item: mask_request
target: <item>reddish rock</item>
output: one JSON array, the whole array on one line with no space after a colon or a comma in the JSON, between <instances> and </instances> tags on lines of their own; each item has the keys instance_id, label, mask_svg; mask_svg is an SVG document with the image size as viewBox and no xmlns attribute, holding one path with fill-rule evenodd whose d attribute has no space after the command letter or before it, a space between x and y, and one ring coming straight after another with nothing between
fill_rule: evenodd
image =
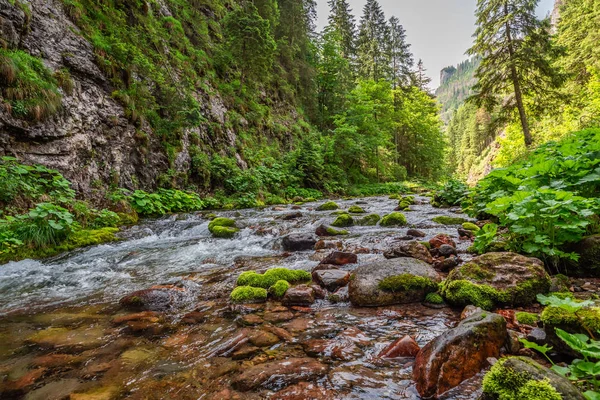
<instances>
[{"instance_id":1,"label":"reddish rock","mask_svg":"<svg viewBox=\"0 0 600 400\"><path fill-rule=\"evenodd\" d=\"M239 325L246 326L253 326L262 324L264 321L262 318L254 314L246 314L248 315L243 315L237 318L236 321L237 321Z\"/></svg>"},{"instance_id":2,"label":"reddish rock","mask_svg":"<svg viewBox=\"0 0 600 400\"><path fill-rule=\"evenodd\" d=\"M269 347L279 343L280 340L279 337L274 334L263 329L256 329L248 332L248 341L253 345L259 347Z\"/></svg>"},{"instance_id":3,"label":"reddish rock","mask_svg":"<svg viewBox=\"0 0 600 400\"><path fill-rule=\"evenodd\" d=\"M358 262L358 259L356 254L337 251L334 251L327 256L320 264L325 264L341 266L348 264L354 264Z\"/></svg>"},{"instance_id":4,"label":"reddish rock","mask_svg":"<svg viewBox=\"0 0 600 400\"><path fill-rule=\"evenodd\" d=\"M366 336L364 332L359 329L355 327L350 327L341 332L338 336L342 337L351 341L360 347L364 347L370 345L372 341L368 336Z\"/></svg>"},{"instance_id":5,"label":"reddish rock","mask_svg":"<svg viewBox=\"0 0 600 400\"><path fill-rule=\"evenodd\" d=\"M164 311L180 304L185 299L185 289L180 288L170 285L164 286L155 286L148 289L137 291L130 294L120 300L120 304L124 307L130 309L140 309L150 311Z\"/></svg>"},{"instance_id":6,"label":"reddish rock","mask_svg":"<svg viewBox=\"0 0 600 400\"><path fill-rule=\"evenodd\" d=\"M429 240L429 242L432 248L439 249L443 244L449 245L455 248L456 244L449 235L443 234L438 234L433 238Z\"/></svg>"},{"instance_id":7,"label":"reddish rock","mask_svg":"<svg viewBox=\"0 0 600 400\"><path fill-rule=\"evenodd\" d=\"M49 368L58 368L71 367L82 363L85 359L84 357L73 355L57 353L58 354L49 354L40 356L33 359L32 364L33 366Z\"/></svg>"},{"instance_id":8,"label":"reddish rock","mask_svg":"<svg viewBox=\"0 0 600 400\"><path fill-rule=\"evenodd\" d=\"M112 323L116 325L120 325L127 322L132 321L142 321L155 322L159 322L160 318L161 318L161 314L151 311L144 311L146 312L135 313L119 316L117 316L112 319Z\"/></svg>"},{"instance_id":9,"label":"reddish rock","mask_svg":"<svg viewBox=\"0 0 600 400\"><path fill-rule=\"evenodd\" d=\"M287 330L282 328L269 325L265 325L263 329L275 335L280 339L286 342L290 342L293 341L293 337Z\"/></svg>"},{"instance_id":10,"label":"reddish rock","mask_svg":"<svg viewBox=\"0 0 600 400\"><path fill-rule=\"evenodd\" d=\"M378 357L383 358L391 358L412 357L416 357L420 350L419 346L413 338L407 335L395 341L379 353Z\"/></svg>"},{"instance_id":11,"label":"reddish rock","mask_svg":"<svg viewBox=\"0 0 600 400\"><path fill-rule=\"evenodd\" d=\"M20 378L16 380L4 382L0 390L0 394L4 394L10 397L10 396L25 392L41 379L47 370L46 368L38 368L28 372Z\"/></svg>"},{"instance_id":12,"label":"reddish rock","mask_svg":"<svg viewBox=\"0 0 600 400\"><path fill-rule=\"evenodd\" d=\"M273 390L282 389L296 383L303 381L310 381L325 375L328 371L327 365L310 358L291 358L253 366L247 369L241 374L235 377L232 382L232 386L237 390L244 391L249 391L260 388L265 388Z\"/></svg>"},{"instance_id":13,"label":"reddish rock","mask_svg":"<svg viewBox=\"0 0 600 400\"><path fill-rule=\"evenodd\" d=\"M423 232L415 229L409 229L407 232L407 236L411 236L417 238L423 238L427 235Z\"/></svg>"},{"instance_id":14,"label":"reddish rock","mask_svg":"<svg viewBox=\"0 0 600 400\"><path fill-rule=\"evenodd\" d=\"M447 258L443 258L439 259L435 264L434 262L434 267L438 270L443 272L447 272L458 266L460 261L458 257L454 255L451 256Z\"/></svg>"},{"instance_id":15,"label":"reddish rock","mask_svg":"<svg viewBox=\"0 0 600 400\"><path fill-rule=\"evenodd\" d=\"M350 279L350 273L346 271L339 270L333 269L325 270L315 271L312 275L314 281L323 287L332 292L334 292L338 289L345 286L349 283Z\"/></svg>"},{"instance_id":16,"label":"reddish rock","mask_svg":"<svg viewBox=\"0 0 600 400\"><path fill-rule=\"evenodd\" d=\"M208 353L208 358L213 357L227 357L239 349L247 343L248 343L248 330L244 329L239 332L233 337L222 342L214 348Z\"/></svg>"},{"instance_id":17,"label":"reddish rock","mask_svg":"<svg viewBox=\"0 0 600 400\"><path fill-rule=\"evenodd\" d=\"M461 313L460 318L462 320L466 319L475 314L483 311L482 309L473 305L469 305L465 307Z\"/></svg>"},{"instance_id":18,"label":"reddish rock","mask_svg":"<svg viewBox=\"0 0 600 400\"><path fill-rule=\"evenodd\" d=\"M318 384L306 382L302 382L291 386L276 393L269 398L272 400L308 400L306 399L315 400L338 400L340 397L337 392L324 388Z\"/></svg>"},{"instance_id":19,"label":"reddish rock","mask_svg":"<svg viewBox=\"0 0 600 400\"><path fill-rule=\"evenodd\" d=\"M416 383L416 387L421 397L428 398L439 396L445 392L457 386L463 381L472 377L488 365L487 358L492 357L499 358L501 349L505 344L507 339L506 322L502 316L487 312L479 312L464 320L455 328L449 330L426 345L417 355L413 369L413 378Z\"/></svg>"},{"instance_id":20,"label":"reddish rock","mask_svg":"<svg viewBox=\"0 0 600 400\"><path fill-rule=\"evenodd\" d=\"M282 303L287 306L308 306L314 303L315 297L314 290L310 286L304 285L300 285L291 288L287 290L282 300Z\"/></svg>"},{"instance_id":21,"label":"reddish rock","mask_svg":"<svg viewBox=\"0 0 600 400\"><path fill-rule=\"evenodd\" d=\"M411 242L399 244L384 253L384 258L391 259L401 257L409 257L421 260L429 264L433 264L433 259L428 249L424 245L420 243L415 241L411 241Z\"/></svg>"},{"instance_id":22,"label":"reddish rock","mask_svg":"<svg viewBox=\"0 0 600 400\"><path fill-rule=\"evenodd\" d=\"M337 242L332 241L328 241L321 239L315 245L315 250L333 249L337 249L340 250L343 246L342 242L336 241Z\"/></svg>"},{"instance_id":23,"label":"reddish rock","mask_svg":"<svg viewBox=\"0 0 600 400\"><path fill-rule=\"evenodd\" d=\"M181 321L183 324L187 324L192 325L202 323L206 321L206 313L204 312L193 311L184 315Z\"/></svg>"},{"instance_id":24,"label":"reddish rock","mask_svg":"<svg viewBox=\"0 0 600 400\"><path fill-rule=\"evenodd\" d=\"M342 338L340 339L315 339L309 340L303 343L304 350L309 356L318 357L328 357L334 360L351 361L361 356L362 352L353 341Z\"/></svg>"},{"instance_id":25,"label":"reddish rock","mask_svg":"<svg viewBox=\"0 0 600 400\"><path fill-rule=\"evenodd\" d=\"M315 299L321 299L321 300L326 298L328 293L327 292L327 291L320 286L316 284L313 284L309 286L313 289L313 292Z\"/></svg>"},{"instance_id":26,"label":"reddish rock","mask_svg":"<svg viewBox=\"0 0 600 400\"><path fill-rule=\"evenodd\" d=\"M251 358L257 354L261 351L259 347L251 345L244 345L239 349L235 351L232 355L232 359L235 360L239 360Z\"/></svg>"},{"instance_id":27,"label":"reddish rock","mask_svg":"<svg viewBox=\"0 0 600 400\"><path fill-rule=\"evenodd\" d=\"M266 312L263 317L264 321L275 323L284 322L293 319L294 315L292 312L288 311L281 311L277 312Z\"/></svg>"}]
</instances>

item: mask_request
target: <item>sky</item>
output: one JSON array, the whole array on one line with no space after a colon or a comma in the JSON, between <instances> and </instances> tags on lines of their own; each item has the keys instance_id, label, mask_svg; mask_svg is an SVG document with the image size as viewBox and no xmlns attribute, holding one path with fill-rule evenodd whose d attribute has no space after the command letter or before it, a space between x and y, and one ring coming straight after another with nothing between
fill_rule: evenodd
<instances>
[{"instance_id":1,"label":"sky","mask_svg":"<svg viewBox=\"0 0 600 400\"><path fill-rule=\"evenodd\" d=\"M407 39L410 44L416 61L422 59L429 75L432 79L431 88L435 89L439 84L439 74L444 67L456 64L467 59L466 51L472 44L472 35L475 29L475 20L474 13L477 0L379 0L387 19L394 15L398 17L407 32ZM327 23L327 17L330 11L326 0L317 0L318 22L318 29L321 30ZM540 17L546 17L553 9L554 0L540 0L538 11ZM366 0L348 0L358 23Z\"/></svg>"}]
</instances>

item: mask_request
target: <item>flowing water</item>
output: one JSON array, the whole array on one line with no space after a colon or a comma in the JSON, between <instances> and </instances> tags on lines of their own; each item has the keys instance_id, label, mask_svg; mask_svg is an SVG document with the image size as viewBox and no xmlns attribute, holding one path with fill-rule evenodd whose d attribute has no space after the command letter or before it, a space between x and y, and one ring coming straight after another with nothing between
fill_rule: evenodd
<instances>
[{"instance_id":1,"label":"flowing water","mask_svg":"<svg viewBox=\"0 0 600 400\"><path fill-rule=\"evenodd\" d=\"M312 232L322 223L329 224L335 217L331 211L313 211L320 203L307 203L295 210L293 206L221 212L217 215L235 218L242 231L233 239L213 239L208 231L208 220L201 214L177 215L149 221L123 232L121 241L80 250L45 261L28 260L0 265L0 397L35 399L81 399L154 398L195 399L256 398L419 399L410 376L412 360L382 360L375 356L387 345L399 337L409 334L422 346L458 322L458 312L449 308L433 309L419 304L380 308L356 308L348 304L319 300L310 308L287 308L273 302L259 305L231 306L227 297L241 271L283 267L310 271L330 250L284 253L280 247L281 237L287 233ZM317 395L304 386L290 386L287 392L276 392L287 384L276 380L240 394L229 387L232 381L252 366L292 358L307 358L307 344L315 339L339 344L314 359L326 364L327 371L314 379L322 393ZM349 227L350 236L327 239L336 247L359 254L358 264L384 259L381 253L406 234L406 228L360 227ZM124 295L156 285L167 285L178 293L177 303L166 312L131 313L121 308L118 302ZM437 234L446 233L455 238L460 253L470 245L470 241L459 241L456 227L445 227L431 221L437 215L462 216L455 210L439 210L429 206L427 198L417 196L418 203L406 214L409 225L424 232L427 240ZM369 213L386 214L395 208L398 200L376 197L337 202L343 210L357 203ZM476 399L478 383L477 378L446 394L447 399ZM248 335L267 342L251 353L240 355L237 340ZM259 324L243 318L250 315L261 318ZM286 219L292 213L302 213L296 219ZM356 265L343 267L351 271Z\"/></svg>"}]
</instances>

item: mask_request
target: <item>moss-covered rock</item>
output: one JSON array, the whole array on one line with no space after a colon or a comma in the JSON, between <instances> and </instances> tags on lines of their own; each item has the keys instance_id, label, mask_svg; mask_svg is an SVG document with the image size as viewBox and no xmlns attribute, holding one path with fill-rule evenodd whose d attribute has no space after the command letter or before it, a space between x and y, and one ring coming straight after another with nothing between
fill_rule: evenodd
<instances>
[{"instance_id":1,"label":"moss-covered rock","mask_svg":"<svg viewBox=\"0 0 600 400\"><path fill-rule=\"evenodd\" d=\"M475 232L479 231L480 229L477 225L471 222L465 222L462 224L462 228L468 231Z\"/></svg>"},{"instance_id":2,"label":"moss-covered rock","mask_svg":"<svg viewBox=\"0 0 600 400\"><path fill-rule=\"evenodd\" d=\"M285 295L286 291L290 288L290 284L285 280L278 280L274 285L269 288L269 293L272 295L276 298L281 298Z\"/></svg>"},{"instance_id":3,"label":"moss-covered rock","mask_svg":"<svg viewBox=\"0 0 600 400\"><path fill-rule=\"evenodd\" d=\"M406 218L403 213L397 212L392 212L381 219L380 225L385 227L392 226L403 226L407 224L407 222Z\"/></svg>"},{"instance_id":4,"label":"moss-covered rock","mask_svg":"<svg viewBox=\"0 0 600 400\"><path fill-rule=\"evenodd\" d=\"M415 289L427 289L428 291L437 290L437 282L432 279L420 276L417 276L407 273L386 277L379 284L379 289L391 292L400 292Z\"/></svg>"},{"instance_id":5,"label":"moss-covered rock","mask_svg":"<svg viewBox=\"0 0 600 400\"><path fill-rule=\"evenodd\" d=\"M501 400L583 400L583 395L564 377L528 358L522 357L508 357L497 362L483 378L483 391L486 398Z\"/></svg>"},{"instance_id":6,"label":"moss-covered rock","mask_svg":"<svg viewBox=\"0 0 600 400\"><path fill-rule=\"evenodd\" d=\"M540 319L549 333L552 333L556 327L566 330L573 333L579 333L600 332L600 307L593 307L583 308L576 312L571 312L559 307L549 306L541 312Z\"/></svg>"},{"instance_id":7,"label":"moss-covered rock","mask_svg":"<svg viewBox=\"0 0 600 400\"><path fill-rule=\"evenodd\" d=\"M377 224L381 219L381 217L377 214L371 214L362 218L356 222L357 225L364 226L376 226Z\"/></svg>"},{"instance_id":8,"label":"moss-covered rock","mask_svg":"<svg viewBox=\"0 0 600 400\"><path fill-rule=\"evenodd\" d=\"M329 201L325 203L316 208L317 211L331 211L336 210L339 208L338 204L332 201Z\"/></svg>"},{"instance_id":9,"label":"moss-covered rock","mask_svg":"<svg viewBox=\"0 0 600 400\"><path fill-rule=\"evenodd\" d=\"M237 284L239 286L248 286L269 289L279 281L285 281L289 283L293 283L310 282L312 278L309 272L301 270L292 270L284 268L275 268L266 271L264 274L259 274L254 271L248 271L244 272L238 277Z\"/></svg>"},{"instance_id":10,"label":"moss-covered rock","mask_svg":"<svg viewBox=\"0 0 600 400\"><path fill-rule=\"evenodd\" d=\"M433 293L429 293L426 295L425 302L433 304L443 304L444 302L443 298L442 297L439 293L431 292Z\"/></svg>"},{"instance_id":11,"label":"moss-covered rock","mask_svg":"<svg viewBox=\"0 0 600 400\"><path fill-rule=\"evenodd\" d=\"M209 223L208 228L211 233L214 237L223 238L232 238L239 230L236 226L235 220L228 218L220 217L214 219Z\"/></svg>"},{"instance_id":12,"label":"moss-covered rock","mask_svg":"<svg viewBox=\"0 0 600 400\"><path fill-rule=\"evenodd\" d=\"M357 205L352 205L348 210L348 212L358 214L363 214L367 212L361 207Z\"/></svg>"},{"instance_id":13,"label":"moss-covered rock","mask_svg":"<svg viewBox=\"0 0 600 400\"><path fill-rule=\"evenodd\" d=\"M581 242L573 246L571 250L579 255L579 261L571 263L568 268L568 272L570 276L600 277L600 234L584 238Z\"/></svg>"},{"instance_id":14,"label":"moss-covered rock","mask_svg":"<svg viewBox=\"0 0 600 400\"><path fill-rule=\"evenodd\" d=\"M531 313L527 312L516 312L515 315L516 319L519 324L532 325L532 326L536 325L536 324L539 319L539 318L538 314Z\"/></svg>"},{"instance_id":15,"label":"moss-covered rock","mask_svg":"<svg viewBox=\"0 0 600 400\"><path fill-rule=\"evenodd\" d=\"M437 223L440 224L448 226L451 225L461 225L466 222L467 222L465 218L456 217L444 216L433 217L432 221Z\"/></svg>"},{"instance_id":16,"label":"moss-covered rock","mask_svg":"<svg viewBox=\"0 0 600 400\"><path fill-rule=\"evenodd\" d=\"M266 289L258 287L244 286L237 286L232 292L230 296L231 301L238 303L253 302L259 302L266 301L268 293Z\"/></svg>"},{"instance_id":17,"label":"moss-covered rock","mask_svg":"<svg viewBox=\"0 0 600 400\"><path fill-rule=\"evenodd\" d=\"M320 225L315 231L316 235L321 236L340 236L347 235L350 233L346 230L339 230L333 227L324 225Z\"/></svg>"},{"instance_id":18,"label":"moss-covered rock","mask_svg":"<svg viewBox=\"0 0 600 400\"><path fill-rule=\"evenodd\" d=\"M550 287L550 278L544 269L543 263L539 259L525 257L514 253L487 253L453 270L442 286L441 293L449 303L460 306L465 306L471 304L489 310L499 305L528 305L536 301L537 293L547 293Z\"/></svg>"},{"instance_id":19,"label":"moss-covered rock","mask_svg":"<svg viewBox=\"0 0 600 400\"><path fill-rule=\"evenodd\" d=\"M354 221L352 217L348 214L341 214L333 221L332 226L337 227L349 227L353 225Z\"/></svg>"}]
</instances>

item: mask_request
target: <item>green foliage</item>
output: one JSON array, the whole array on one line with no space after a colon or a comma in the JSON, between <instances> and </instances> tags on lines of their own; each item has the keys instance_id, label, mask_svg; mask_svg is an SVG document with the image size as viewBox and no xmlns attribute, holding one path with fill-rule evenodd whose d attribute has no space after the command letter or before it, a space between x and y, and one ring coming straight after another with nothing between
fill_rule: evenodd
<instances>
[{"instance_id":1,"label":"green foliage","mask_svg":"<svg viewBox=\"0 0 600 400\"><path fill-rule=\"evenodd\" d=\"M354 225L354 219L348 214L341 214L333 221L332 226L337 227L349 227L353 225Z\"/></svg>"},{"instance_id":2,"label":"green foliage","mask_svg":"<svg viewBox=\"0 0 600 400\"><path fill-rule=\"evenodd\" d=\"M148 193L141 190L137 190L130 195L128 199L134 210L139 214L145 216L150 216L163 215L169 213L188 212L201 210L205 208L205 204L197 194L185 192L179 190L167 189L160 189L154 193Z\"/></svg>"},{"instance_id":3,"label":"green foliage","mask_svg":"<svg viewBox=\"0 0 600 400\"><path fill-rule=\"evenodd\" d=\"M428 278L414 275L408 273L384 278L378 285L380 290L392 292L399 292L411 290L425 290L428 292L433 292L437 290L437 283Z\"/></svg>"},{"instance_id":4,"label":"green foliage","mask_svg":"<svg viewBox=\"0 0 600 400\"><path fill-rule=\"evenodd\" d=\"M293 270L282 268L275 268L267 270L264 274L259 274L254 271L243 272L238 278L237 283L238 286L248 286L268 289L279 281L283 280L289 283L293 283L310 282L312 278L310 273L302 270Z\"/></svg>"},{"instance_id":5,"label":"green foliage","mask_svg":"<svg viewBox=\"0 0 600 400\"><path fill-rule=\"evenodd\" d=\"M541 346L533 342L531 342L523 338L520 338L519 341L523 344L524 348L528 349L532 349L537 351L543 355L550 363L554 365L554 363L550 357L549 358L548 353L554 348L545 343L543 346ZM523 317L522 315L522 318L530 319L529 317ZM533 321L534 324L537 321ZM532 318L531 318L532 321L534 319ZM521 322L519 321L519 323L523 323Z\"/></svg>"},{"instance_id":6,"label":"green foliage","mask_svg":"<svg viewBox=\"0 0 600 400\"><path fill-rule=\"evenodd\" d=\"M548 380L536 380L531 375L526 372L518 372L509 367L505 366L506 358L495 363L490 370L485 376L482 384L484 394L500 400L561 400L562 396L550 384Z\"/></svg>"},{"instance_id":7,"label":"green foliage","mask_svg":"<svg viewBox=\"0 0 600 400\"><path fill-rule=\"evenodd\" d=\"M459 181L455 180L451 180L440 190L436 192L432 204L435 206L455 206L460 205L462 201L468 192L468 187L463 183Z\"/></svg>"},{"instance_id":8,"label":"green foliage","mask_svg":"<svg viewBox=\"0 0 600 400\"><path fill-rule=\"evenodd\" d=\"M442 70L441 75L442 79L439 88L434 92L438 101L442 106L441 111L442 120L447 123L450 121L453 114L473 92L472 88L476 82L474 75L475 69L479 66L480 58L472 58L456 65L447 67Z\"/></svg>"},{"instance_id":9,"label":"green foliage","mask_svg":"<svg viewBox=\"0 0 600 400\"><path fill-rule=\"evenodd\" d=\"M538 302L543 305L548 306L560 308L570 313L574 313L585 307L593 306L594 302L590 300L583 301L574 299L569 296L558 296L554 294L550 296L546 296L542 294L538 294L537 297Z\"/></svg>"},{"instance_id":10,"label":"green foliage","mask_svg":"<svg viewBox=\"0 0 600 400\"><path fill-rule=\"evenodd\" d=\"M20 50L9 50L0 48L0 81L2 88L1 94L5 101L9 111L14 117L34 121L41 121L55 114L61 107L62 96L58 90L57 82L51 71L45 67L40 59Z\"/></svg>"},{"instance_id":11,"label":"green foliage","mask_svg":"<svg viewBox=\"0 0 600 400\"><path fill-rule=\"evenodd\" d=\"M563 367L555 365L552 369L562 375L567 377L571 380L576 381L585 389L589 389L583 395L588 399L597 399L600 394L600 342L592 339L583 334L572 334L556 327L556 335L572 349L583 356L585 359L576 359L567 367Z\"/></svg>"},{"instance_id":12,"label":"green foliage","mask_svg":"<svg viewBox=\"0 0 600 400\"><path fill-rule=\"evenodd\" d=\"M286 291L290 288L290 283L285 280L278 280L274 285L269 288L269 293L270 293L276 298L281 298L285 295Z\"/></svg>"},{"instance_id":13,"label":"green foliage","mask_svg":"<svg viewBox=\"0 0 600 400\"><path fill-rule=\"evenodd\" d=\"M392 226L403 226L407 224L407 222L406 218L402 213L398 212L393 212L389 214L384 216L381 220L380 225L385 227Z\"/></svg>"},{"instance_id":14,"label":"green foliage","mask_svg":"<svg viewBox=\"0 0 600 400\"><path fill-rule=\"evenodd\" d=\"M16 237L25 244L34 248L41 248L58 244L68 237L74 228L74 221L73 216L67 209L48 203L40 203L27 214L9 218L0 222L4 226L3 230L10 230L14 232Z\"/></svg>"},{"instance_id":15,"label":"green foliage","mask_svg":"<svg viewBox=\"0 0 600 400\"><path fill-rule=\"evenodd\" d=\"M268 293L266 289L262 288L246 286L238 286L231 292L230 297L231 301L236 303L257 302L265 301L267 299Z\"/></svg>"}]
</instances>

